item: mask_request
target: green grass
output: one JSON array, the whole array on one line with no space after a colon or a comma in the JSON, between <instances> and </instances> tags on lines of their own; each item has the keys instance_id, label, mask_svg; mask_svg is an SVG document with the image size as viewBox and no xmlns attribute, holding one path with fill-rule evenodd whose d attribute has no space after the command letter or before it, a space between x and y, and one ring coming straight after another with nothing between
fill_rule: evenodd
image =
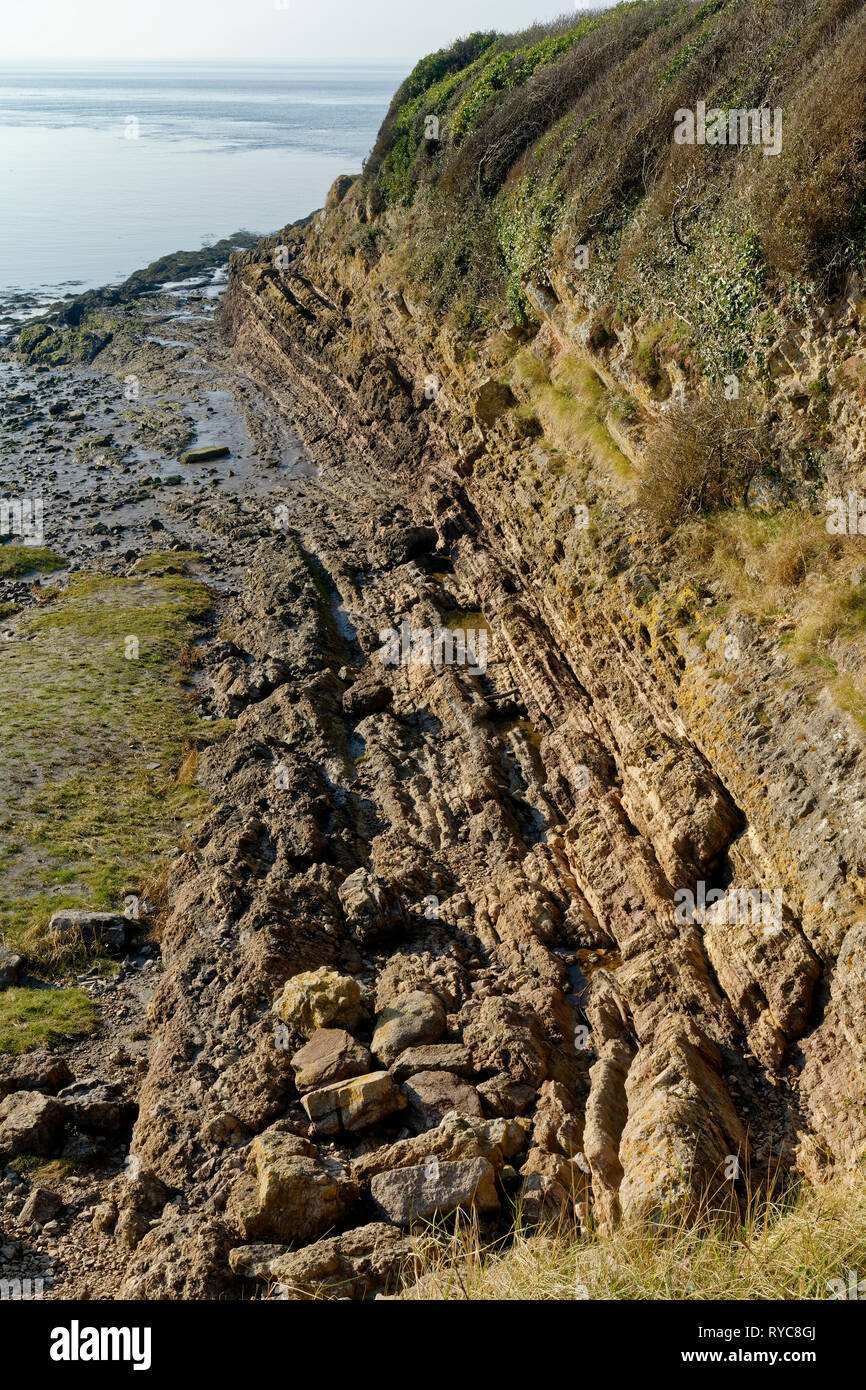
<instances>
[{"instance_id":1,"label":"green grass","mask_svg":"<svg viewBox=\"0 0 866 1390\"><path fill-rule=\"evenodd\" d=\"M125 894L138 892L205 809L206 793L176 774L191 750L223 734L223 723L203 724L195 717L192 692L181 665L197 625L212 605L209 590L186 574L166 572L123 578L90 575L75 579L50 608L22 616L15 627L18 638L0 647L0 733L7 756L0 771L0 932L32 967L52 976L81 961L78 947L68 961L60 957L45 931L50 914L60 908L90 906L98 910L121 910Z\"/></svg>"},{"instance_id":2,"label":"green grass","mask_svg":"<svg viewBox=\"0 0 866 1390\"><path fill-rule=\"evenodd\" d=\"M201 552L193 551L187 551L165 552L155 551L137 560L134 568L137 573L147 574L186 573L188 565L201 561L204 557Z\"/></svg>"},{"instance_id":3,"label":"green grass","mask_svg":"<svg viewBox=\"0 0 866 1390\"><path fill-rule=\"evenodd\" d=\"M65 559L46 548L8 544L0 547L0 578L16 578L31 572L50 572L64 567L67 563Z\"/></svg>"},{"instance_id":4,"label":"green grass","mask_svg":"<svg viewBox=\"0 0 866 1390\"><path fill-rule=\"evenodd\" d=\"M549 376L544 366L530 351L522 350L512 362L512 383L518 393L529 394L529 402L542 427L545 437L570 460L596 463L607 474L612 473L623 480L630 478L634 471L631 464L615 443L605 423L609 402L607 389L592 368L573 354L562 355Z\"/></svg>"},{"instance_id":5,"label":"green grass","mask_svg":"<svg viewBox=\"0 0 866 1390\"><path fill-rule=\"evenodd\" d=\"M730 599L730 610L769 625L785 624L778 639L795 665L827 687L839 706L866 728L866 587L861 578L862 543L860 537L829 535L824 517L795 504L771 513L751 513L742 506L688 522L679 529L677 550L684 576L720 586ZM715 617L728 610L717 605Z\"/></svg>"},{"instance_id":6,"label":"green grass","mask_svg":"<svg viewBox=\"0 0 866 1390\"><path fill-rule=\"evenodd\" d=\"M97 1027L98 1015L96 1007L85 993L78 989L35 989L14 987L0 991L0 1053L21 1053L38 1048L52 1047L62 1041L91 1033Z\"/></svg>"}]
</instances>

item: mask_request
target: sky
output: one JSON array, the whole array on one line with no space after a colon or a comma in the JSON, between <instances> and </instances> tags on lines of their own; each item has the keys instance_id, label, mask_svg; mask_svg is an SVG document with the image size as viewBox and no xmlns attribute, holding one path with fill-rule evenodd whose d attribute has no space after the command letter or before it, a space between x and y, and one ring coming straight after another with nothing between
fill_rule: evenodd
<instances>
[{"instance_id":1,"label":"sky","mask_svg":"<svg viewBox=\"0 0 866 1390\"><path fill-rule=\"evenodd\" d=\"M409 69L420 56L449 44L455 38L480 29L514 30L573 11L608 7L615 0L29 0L11 0L0 27L0 60L239 60L267 60L272 62L403 63Z\"/></svg>"}]
</instances>

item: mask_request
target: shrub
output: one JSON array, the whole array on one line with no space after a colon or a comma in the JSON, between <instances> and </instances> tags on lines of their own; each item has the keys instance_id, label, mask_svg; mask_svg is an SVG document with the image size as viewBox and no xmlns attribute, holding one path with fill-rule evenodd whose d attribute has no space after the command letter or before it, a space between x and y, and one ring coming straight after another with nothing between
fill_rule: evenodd
<instances>
[{"instance_id":1,"label":"shrub","mask_svg":"<svg viewBox=\"0 0 866 1390\"><path fill-rule=\"evenodd\" d=\"M637 372L650 387L655 388L661 379L661 368L658 358L657 348L658 342L665 330L665 325L656 325L639 341L634 354L634 365Z\"/></svg>"},{"instance_id":2,"label":"shrub","mask_svg":"<svg viewBox=\"0 0 866 1390\"><path fill-rule=\"evenodd\" d=\"M670 406L649 442L645 457L645 469L640 488L641 501L660 525L672 525L689 516L743 503L753 478L773 461L769 433L754 404L744 397L729 401L719 394Z\"/></svg>"}]
</instances>

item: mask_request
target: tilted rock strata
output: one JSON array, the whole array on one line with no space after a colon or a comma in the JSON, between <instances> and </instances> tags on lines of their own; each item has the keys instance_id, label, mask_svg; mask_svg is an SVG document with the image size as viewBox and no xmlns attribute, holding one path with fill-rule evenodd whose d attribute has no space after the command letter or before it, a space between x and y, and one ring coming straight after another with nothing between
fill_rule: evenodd
<instances>
[{"instance_id":1,"label":"tilted rock strata","mask_svg":"<svg viewBox=\"0 0 866 1390\"><path fill-rule=\"evenodd\" d=\"M739 633L750 659L719 679L714 656L659 605L655 615L637 601L642 572L654 587L653 554L638 540L628 563L543 526L542 496L517 472L525 453L510 403L473 365L384 290L386 271L334 253L333 223L354 214L346 187L296 243L290 268L275 272L269 245L233 264L226 316L238 360L300 424L322 476L294 492L288 529L252 506L244 517L250 581L232 624L247 649L214 667L214 695L236 719L232 736L202 756L200 774L217 808L170 874L163 979L150 1014L158 1038L132 1146L138 1161L175 1195L138 1247L125 1291L135 1297L155 1285L238 1289L238 1274L266 1280L280 1267L305 1296L341 1269L358 1297L374 1287L357 1269L352 1233L411 1222L418 1208L440 1211L434 1165L476 1165L485 1212L512 1168L518 1172L525 1212L542 1219L592 1212L602 1225L696 1203L708 1190L741 1197L747 1168L855 1166L866 1141L862 1086L864 1053L862 901L866 848L863 742L829 703L804 703L781 650L755 628ZM281 1194L331 1182L334 1196L300 1229L245 1161L266 1132L308 1145L314 1096L371 1081L360 1072L310 1089L291 1063L319 1029L343 1029L409 1102L354 1131L335 1104L333 1131L287 1159ZM385 632L437 630L480 610L490 630L487 668L380 660ZM674 895L702 884L737 891L764 884L782 894L780 925L683 916ZM430 1110L435 1073L469 1085L487 1118L442 1106L439 1123L410 1135ZM563 286L541 329L554 351L576 345ZM312 1242L308 1275L299 1250L256 1257L256 1241ZM211 1255L191 1233L196 1212L222 1233ZM555 480L564 516L583 498L575 481ZM614 483L598 504L626 525ZM421 387L431 370L444 386L432 405ZM577 996L572 965L579 958L590 984ZM472 1201L477 1188L454 1182L455 1202Z\"/></svg>"}]
</instances>

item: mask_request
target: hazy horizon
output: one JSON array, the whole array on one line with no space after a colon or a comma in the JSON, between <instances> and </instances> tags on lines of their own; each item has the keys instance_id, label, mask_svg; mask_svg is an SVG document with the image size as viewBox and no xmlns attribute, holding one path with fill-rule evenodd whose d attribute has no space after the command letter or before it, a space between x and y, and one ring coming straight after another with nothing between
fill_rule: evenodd
<instances>
[{"instance_id":1,"label":"hazy horizon","mask_svg":"<svg viewBox=\"0 0 866 1390\"><path fill-rule=\"evenodd\" d=\"M260 0L241 8L232 0L151 0L144 11L133 6L119 7L111 0L78 0L72 13L66 0L43 0L37 9L14 11L5 17L1 63L93 63L243 62L310 65L404 65L409 69L422 55L446 46L461 36L478 29L517 30L573 12L609 8L616 0L580 0L571 4L556 0L437 0L436 6L407 7L404 0L371 0L362 12L354 0L320 0L313 11L295 0Z\"/></svg>"}]
</instances>

